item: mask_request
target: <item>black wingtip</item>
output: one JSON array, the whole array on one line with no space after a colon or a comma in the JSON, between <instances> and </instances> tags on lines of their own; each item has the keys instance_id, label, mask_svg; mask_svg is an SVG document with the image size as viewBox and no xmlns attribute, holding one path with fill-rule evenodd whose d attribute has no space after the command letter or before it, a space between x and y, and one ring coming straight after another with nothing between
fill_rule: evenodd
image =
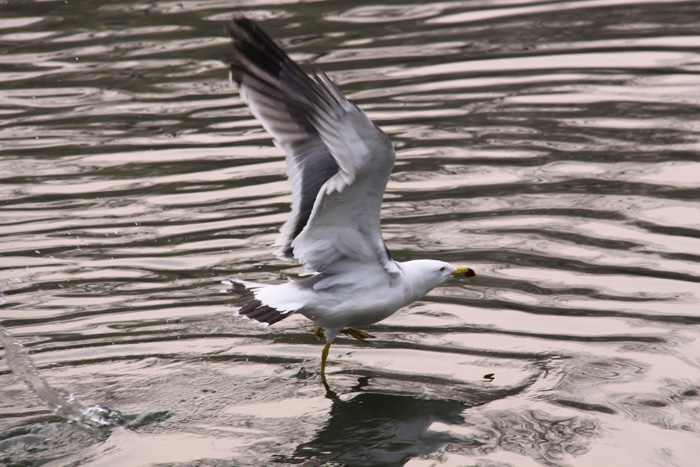
<instances>
[{"instance_id":1,"label":"black wingtip","mask_svg":"<svg viewBox=\"0 0 700 467\"><path fill-rule=\"evenodd\" d=\"M232 79L239 84L245 75L262 72L278 78L283 63L292 62L283 50L256 22L244 16L235 16L225 28L231 39L235 55L229 64Z\"/></svg>"},{"instance_id":2,"label":"black wingtip","mask_svg":"<svg viewBox=\"0 0 700 467\"><path fill-rule=\"evenodd\" d=\"M257 45L270 52L277 54L281 51L283 56L285 55L282 50L266 32L255 21L243 16L234 16L231 22L225 26L227 32L233 41L234 49L241 45Z\"/></svg>"},{"instance_id":3,"label":"black wingtip","mask_svg":"<svg viewBox=\"0 0 700 467\"><path fill-rule=\"evenodd\" d=\"M236 31L244 30L242 31L250 32L255 29L259 29L256 22L243 15L238 15L233 17L229 23L225 25L225 30L230 37L235 40L239 35Z\"/></svg>"},{"instance_id":4,"label":"black wingtip","mask_svg":"<svg viewBox=\"0 0 700 467\"><path fill-rule=\"evenodd\" d=\"M249 29L257 27L257 23L253 20L244 15L234 15L232 18L232 24L235 24L240 27L244 28Z\"/></svg>"},{"instance_id":5,"label":"black wingtip","mask_svg":"<svg viewBox=\"0 0 700 467\"><path fill-rule=\"evenodd\" d=\"M256 298L254 292L244 284L239 282L232 282L232 288L229 292L237 297L232 304L239 307L238 314L254 320L258 322L271 325L291 315L293 313L279 311L275 308L262 304L262 302Z\"/></svg>"}]
</instances>

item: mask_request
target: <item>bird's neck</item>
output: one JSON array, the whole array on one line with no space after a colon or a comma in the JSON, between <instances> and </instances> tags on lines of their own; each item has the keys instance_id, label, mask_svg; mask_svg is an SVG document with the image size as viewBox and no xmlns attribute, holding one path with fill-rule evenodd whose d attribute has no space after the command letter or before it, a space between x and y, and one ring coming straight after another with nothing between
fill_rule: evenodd
<instances>
[{"instance_id":1,"label":"bird's neck","mask_svg":"<svg viewBox=\"0 0 700 467\"><path fill-rule=\"evenodd\" d=\"M431 282L422 269L418 267L418 261L408 261L401 263L397 263L403 275L403 282L404 294L409 303L422 298L431 290L438 285Z\"/></svg>"}]
</instances>

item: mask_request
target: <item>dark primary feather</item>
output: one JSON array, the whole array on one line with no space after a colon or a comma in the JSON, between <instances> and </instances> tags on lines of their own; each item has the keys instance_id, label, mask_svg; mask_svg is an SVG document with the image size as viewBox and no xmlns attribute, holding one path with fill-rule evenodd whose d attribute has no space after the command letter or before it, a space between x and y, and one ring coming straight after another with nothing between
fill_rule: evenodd
<instances>
[{"instance_id":1,"label":"dark primary feather","mask_svg":"<svg viewBox=\"0 0 700 467\"><path fill-rule=\"evenodd\" d=\"M287 172L292 185L292 210L277 242L283 255L297 259L308 268L319 272L330 271L343 261L378 262L391 276L399 273L388 253L380 232L380 211L383 194L395 161L395 152L388 137L358 108L346 99L325 74L319 71L307 76L255 22L239 16L229 26L235 57L230 66L231 79L238 84L240 94L254 115L287 155Z\"/></svg>"},{"instance_id":2,"label":"dark primary feather","mask_svg":"<svg viewBox=\"0 0 700 467\"><path fill-rule=\"evenodd\" d=\"M230 292L238 297L234 301L234 305L239 307L238 313L262 323L273 324L291 315L293 313L283 313L272 307L263 304L255 298L253 291L249 289L242 283L234 281Z\"/></svg>"},{"instance_id":3,"label":"dark primary feather","mask_svg":"<svg viewBox=\"0 0 700 467\"><path fill-rule=\"evenodd\" d=\"M249 103L266 128L291 157L292 170L298 170L301 175L300 200L290 218L282 248L283 255L291 258L293 254L291 243L306 226L319 190L327 180L338 172L339 166L320 137L310 118L315 112L309 104L316 103L324 104L328 99L327 93L318 82L305 74L267 34L252 21L244 17L236 17L228 28L236 55L235 59L230 65L231 77L247 94Z\"/></svg>"}]
</instances>

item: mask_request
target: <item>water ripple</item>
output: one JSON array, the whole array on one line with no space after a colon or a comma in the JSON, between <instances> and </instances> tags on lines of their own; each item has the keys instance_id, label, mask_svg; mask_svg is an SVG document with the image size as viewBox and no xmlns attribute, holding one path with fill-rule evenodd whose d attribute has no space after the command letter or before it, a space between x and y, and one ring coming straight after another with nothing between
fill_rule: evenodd
<instances>
[{"instance_id":1,"label":"water ripple","mask_svg":"<svg viewBox=\"0 0 700 467\"><path fill-rule=\"evenodd\" d=\"M318 465L694 465L696 459L700 362L697 354L700 246L698 83L698 2L637 0L553 2L512 1L353 6L338 2L242 2L195 0L180 2L85 4L38 2L7 4L0 26L3 47L0 98L0 321L13 334L0 359L0 461L24 465L63 464L267 465L272 462ZM321 344L304 318L294 316L268 329L234 317L220 282L231 277L274 283L299 278L303 269L272 256L273 244L291 203L283 158L227 81L225 60L231 53L221 24L240 12L259 20L298 59L316 61L394 140L398 155L383 207L383 231L395 259L436 258L473 267L479 274L471 283L450 283L371 329L378 338L367 344L340 337L331 350L328 371L337 399L331 400L317 378ZM57 407L67 394L76 395L72 407L106 407L128 418L98 434L83 430ZM25 385L48 388L35 397Z\"/></svg>"}]
</instances>

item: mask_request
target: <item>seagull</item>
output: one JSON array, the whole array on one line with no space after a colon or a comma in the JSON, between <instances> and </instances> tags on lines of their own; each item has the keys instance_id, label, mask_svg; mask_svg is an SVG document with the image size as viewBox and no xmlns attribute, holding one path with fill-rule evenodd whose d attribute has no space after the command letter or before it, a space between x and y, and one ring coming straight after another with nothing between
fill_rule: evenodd
<instances>
[{"instance_id":1,"label":"seagull","mask_svg":"<svg viewBox=\"0 0 700 467\"><path fill-rule=\"evenodd\" d=\"M234 279L223 282L230 286L238 314L269 326L297 312L314 322L316 335L327 340L322 352L320 375L324 384L326 363L331 344L341 332L362 341L375 336L355 328L370 325L385 319L401 308L423 297L436 286L454 278L475 276L474 270L466 267L457 267L445 262L425 259L400 262L393 260L381 235L380 209L384 192L395 162L395 151L387 135L374 124L363 111L347 99L323 71L315 70L307 75L253 20L240 15L227 26L234 52L234 59L229 63L231 81L237 85L241 97L275 142L286 154L287 174L292 186L291 212L276 243L278 256L295 260L314 274L299 280L273 285Z\"/></svg>"}]
</instances>

